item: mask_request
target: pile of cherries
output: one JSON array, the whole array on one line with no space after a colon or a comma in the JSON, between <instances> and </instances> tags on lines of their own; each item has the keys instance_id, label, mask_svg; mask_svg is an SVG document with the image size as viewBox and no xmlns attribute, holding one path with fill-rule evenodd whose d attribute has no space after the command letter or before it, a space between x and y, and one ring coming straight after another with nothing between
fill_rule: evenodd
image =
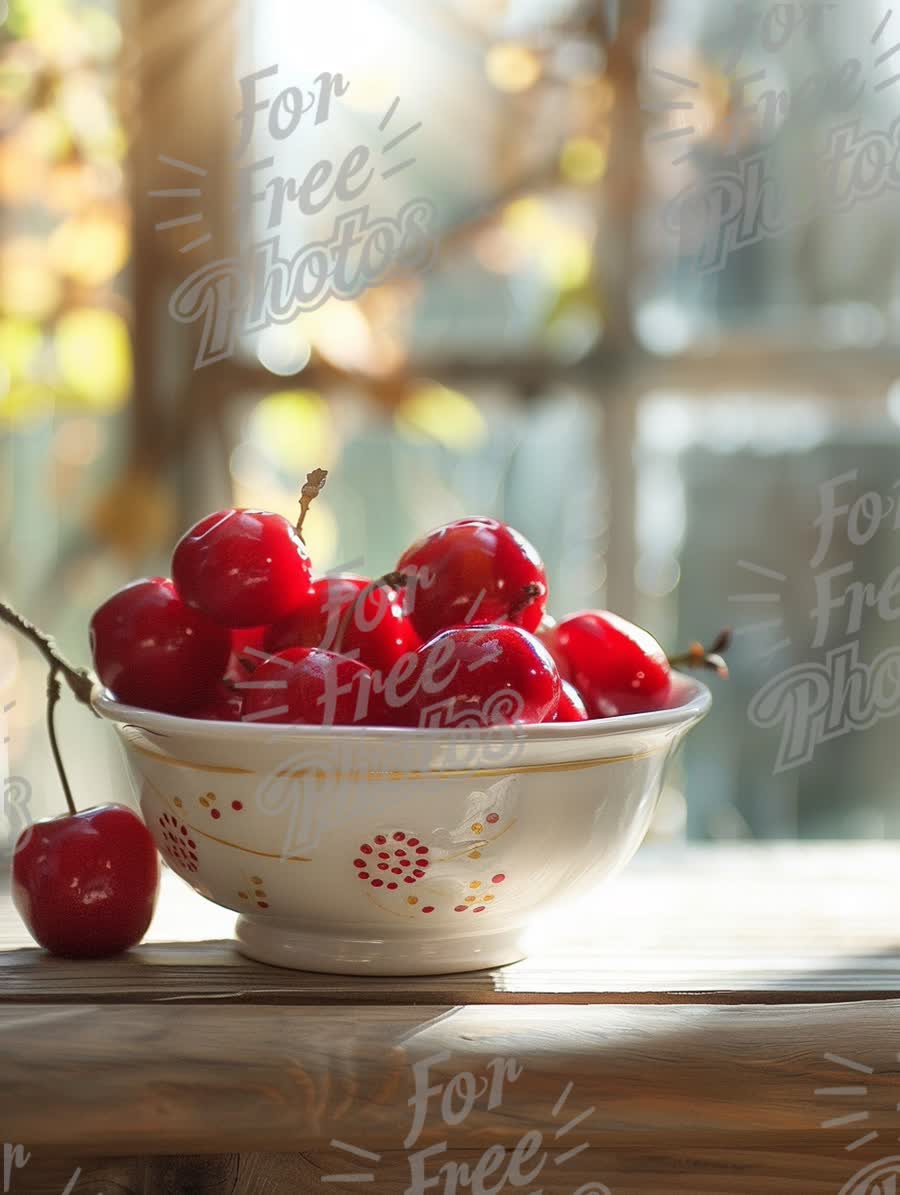
<instances>
[{"instance_id":1,"label":"pile of cherries","mask_svg":"<svg viewBox=\"0 0 900 1195\"><path fill-rule=\"evenodd\" d=\"M557 624L546 615L547 577L537 550L516 530L492 518L464 518L431 531L401 554L394 570L377 580L355 575L313 576L301 530L307 507L324 482L325 471L314 471L307 480L297 527L276 513L232 508L206 516L186 533L174 549L171 578L139 579L108 598L93 615L90 631L95 670L104 684L124 704L202 719L307 724L427 727L473 727L515 723L570 722L664 708L671 698L671 663L654 637L611 612L595 610L572 614Z\"/></svg>"}]
</instances>

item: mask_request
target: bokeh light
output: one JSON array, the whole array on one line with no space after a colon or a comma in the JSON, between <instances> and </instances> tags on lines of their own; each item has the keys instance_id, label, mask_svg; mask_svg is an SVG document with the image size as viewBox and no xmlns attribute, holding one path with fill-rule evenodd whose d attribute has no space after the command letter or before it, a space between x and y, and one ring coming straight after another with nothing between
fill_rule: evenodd
<instances>
[{"instance_id":1,"label":"bokeh light","mask_svg":"<svg viewBox=\"0 0 900 1195\"><path fill-rule=\"evenodd\" d=\"M125 210L83 212L64 221L55 229L48 242L49 259L58 272L86 287L96 287L113 279L126 264L131 249Z\"/></svg>"},{"instance_id":2,"label":"bokeh light","mask_svg":"<svg viewBox=\"0 0 900 1195\"><path fill-rule=\"evenodd\" d=\"M60 317L57 323L54 340L56 359L61 380L76 399L99 411L114 411L125 401L132 383L131 347L127 328L122 317L113 312L99 309L76 309Z\"/></svg>"},{"instance_id":3,"label":"bokeh light","mask_svg":"<svg viewBox=\"0 0 900 1195\"><path fill-rule=\"evenodd\" d=\"M334 457L334 441L331 425L331 415L327 404L319 393L309 390L276 391L262 399L255 407L250 417L249 425L250 437L289 477L304 476L313 461L318 466L327 468Z\"/></svg>"},{"instance_id":4,"label":"bokeh light","mask_svg":"<svg viewBox=\"0 0 900 1195\"><path fill-rule=\"evenodd\" d=\"M123 38L116 12L94 4L52 0L38 4L11 0L6 27L11 36L0 47L0 193L9 226L18 230L0 248L0 355L5 372L0 392L0 418L18 423L40 420L61 404L86 406L99 413L114 413L127 400L131 386L131 347L121 303L110 294L130 257L129 211L122 198L122 161L128 146L116 108L117 88L110 86Z\"/></svg>"},{"instance_id":5,"label":"bokeh light","mask_svg":"<svg viewBox=\"0 0 900 1195\"><path fill-rule=\"evenodd\" d=\"M16 237L6 241L0 249L0 302L4 313L40 321L51 315L60 302L61 288L59 280L49 265L45 244L36 237Z\"/></svg>"},{"instance_id":6,"label":"bokeh light","mask_svg":"<svg viewBox=\"0 0 900 1195\"><path fill-rule=\"evenodd\" d=\"M582 136L569 139L564 145L560 155L560 169L564 178L575 184L586 185L597 182L604 176L608 158L607 147L596 138Z\"/></svg>"},{"instance_id":7,"label":"bokeh light","mask_svg":"<svg viewBox=\"0 0 900 1195\"><path fill-rule=\"evenodd\" d=\"M312 351L312 346L299 330L299 323L276 324L262 330L258 335L256 341L256 353L261 364L272 373L283 376L291 376L301 372L309 362Z\"/></svg>"},{"instance_id":8,"label":"bokeh light","mask_svg":"<svg viewBox=\"0 0 900 1195\"><path fill-rule=\"evenodd\" d=\"M434 440L457 452L472 453L484 444L488 431L485 417L474 402L461 392L432 382L417 386L397 407L394 418L397 429L408 438Z\"/></svg>"},{"instance_id":9,"label":"bokeh light","mask_svg":"<svg viewBox=\"0 0 900 1195\"><path fill-rule=\"evenodd\" d=\"M491 47L486 54L485 63L485 71L488 79L498 90L513 93L523 92L535 85L541 74L541 60L534 51L523 45L511 43L503 43Z\"/></svg>"}]
</instances>

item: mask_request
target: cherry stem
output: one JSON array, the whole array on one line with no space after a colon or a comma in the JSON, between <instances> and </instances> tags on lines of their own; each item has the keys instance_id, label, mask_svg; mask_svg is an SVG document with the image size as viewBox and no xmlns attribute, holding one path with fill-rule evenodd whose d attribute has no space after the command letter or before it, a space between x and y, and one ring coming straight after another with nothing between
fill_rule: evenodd
<instances>
[{"instance_id":1,"label":"cherry stem","mask_svg":"<svg viewBox=\"0 0 900 1195\"><path fill-rule=\"evenodd\" d=\"M517 617L535 601L539 597L545 593L544 586L533 582L525 585L519 595L510 606L506 617L511 620Z\"/></svg>"},{"instance_id":2,"label":"cherry stem","mask_svg":"<svg viewBox=\"0 0 900 1195\"><path fill-rule=\"evenodd\" d=\"M295 529L300 538L304 542L302 532L303 525L310 505L324 487L327 476L327 470L319 468L307 474L306 482L302 488L300 500L300 513Z\"/></svg>"},{"instance_id":3,"label":"cherry stem","mask_svg":"<svg viewBox=\"0 0 900 1195\"><path fill-rule=\"evenodd\" d=\"M362 605L370 594L381 588L402 589L409 580L409 574L395 571L385 574L373 581L358 593L355 599L349 603L343 613L335 635L334 644L332 648L333 652L340 654L346 632L356 616L357 611Z\"/></svg>"},{"instance_id":4,"label":"cherry stem","mask_svg":"<svg viewBox=\"0 0 900 1195\"><path fill-rule=\"evenodd\" d=\"M47 729L54 761L70 813L74 816L78 812L76 808L60 752L55 727L55 710L60 697L61 690L56 667L52 667L48 675L47 688Z\"/></svg>"},{"instance_id":5,"label":"cherry stem","mask_svg":"<svg viewBox=\"0 0 900 1195\"><path fill-rule=\"evenodd\" d=\"M76 668L66 660L60 652L52 638L7 604L0 602L0 620L15 628L27 638L42 654L47 661L54 675L58 672L62 674L75 697L84 704L91 706L91 695L95 684L94 680L86 669Z\"/></svg>"},{"instance_id":6,"label":"cherry stem","mask_svg":"<svg viewBox=\"0 0 900 1195\"><path fill-rule=\"evenodd\" d=\"M715 671L721 678L727 678L729 671L723 655L732 642L732 633L730 629L723 629L709 646L705 647L699 642L693 643L685 653L667 658L671 666Z\"/></svg>"}]
</instances>

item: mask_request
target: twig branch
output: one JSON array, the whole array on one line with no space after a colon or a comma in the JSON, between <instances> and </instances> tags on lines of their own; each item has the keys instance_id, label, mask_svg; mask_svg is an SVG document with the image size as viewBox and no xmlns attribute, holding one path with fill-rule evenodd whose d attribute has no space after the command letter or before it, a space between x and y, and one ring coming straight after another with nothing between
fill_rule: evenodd
<instances>
[{"instance_id":1,"label":"twig branch","mask_svg":"<svg viewBox=\"0 0 900 1195\"><path fill-rule=\"evenodd\" d=\"M96 682L87 670L73 666L61 653L52 638L7 604L0 602L0 620L15 628L27 638L42 654L47 661L52 671L62 673L74 696L84 704L91 706L91 695Z\"/></svg>"}]
</instances>

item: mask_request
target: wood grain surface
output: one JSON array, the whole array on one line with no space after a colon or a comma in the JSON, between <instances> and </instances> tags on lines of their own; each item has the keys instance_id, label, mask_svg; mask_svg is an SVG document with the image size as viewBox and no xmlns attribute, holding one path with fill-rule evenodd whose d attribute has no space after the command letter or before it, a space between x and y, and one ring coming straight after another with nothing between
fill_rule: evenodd
<instances>
[{"instance_id":1,"label":"wood grain surface","mask_svg":"<svg viewBox=\"0 0 900 1195\"><path fill-rule=\"evenodd\" d=\"M819 1122L861 1107L868 1113L864 1129L895 1139L900 1131L898 1062L900 1000L826 1006L578 1006L565 1008L472 1006L303 1008L191 1007L178 1010L145 1006L6 1007L0 1016L4 1077L0 1092L0 1119L6 1139L64 1151L77 1142L83 1154L217 1152L226 1143L234 1152L326 1148L334 1137L377 1151L401 1148L410 1126L415 1062L440 1056L426 1071L430 1082L441 1087L461 1072L486 1077L493 1059L514 1059L523 1074L505 1086L506 1098L493 1110L480 1098L458 1128L443 1122L438 1095L433 1096L421 1139L465 1146L497 1140L513 1144L526 1129L553 1126L552 1109L569 1083L566 1112L594 1109L578 1128L582 1138L596 1145L633 1149L667 1133L684 1148L711 1148L723 1143L749 1151L797 1141L840 1149L861 1135L855 1123L827 1133ZM815 1091L859 1084L861 1079L826 1054L873 1068L864 1078L867 1096L817 1096Z\"/></svg>"},{"instance_id":2,"label":"wood grain surface","mask_svg":"<svg viewBox=\"0 0 900 1195\"><path fill-rule=\"evenodd\" d=\"M406 1153L394 1151L383 1154L372 1183L322 1181L346 1168L346 1158L332 1152L200 1156L176 1155L166 1158L94 1159L81 1163L33 1154L28 1166L14 1175L13 1195L61 1195L76 1169L80 1174L72 1195L360 1195L405 1195L411 1181ZM592 1148L556 1169L550 1161L541 1179L540 1195L671 1195L829 1195L838 1195L848 1179L863 1167L852 1160L824 1154L819 1150L773 1149L764 1155L729 1148L698 1150L674 1146L670 1151L655 1145L632 1149L606 1150ZM474 1168L483 1154L481 1150L455 1150L453 1160ZM858 1195L889 1195L889 1188L869 1188ZM458 1186L456 1195L465 1195L470 1188ZM525 1188L527 1195L539 1195L533 1188ZM496 1193L516 1191L509 1185Z\"/></svg>"}]
</instances>

